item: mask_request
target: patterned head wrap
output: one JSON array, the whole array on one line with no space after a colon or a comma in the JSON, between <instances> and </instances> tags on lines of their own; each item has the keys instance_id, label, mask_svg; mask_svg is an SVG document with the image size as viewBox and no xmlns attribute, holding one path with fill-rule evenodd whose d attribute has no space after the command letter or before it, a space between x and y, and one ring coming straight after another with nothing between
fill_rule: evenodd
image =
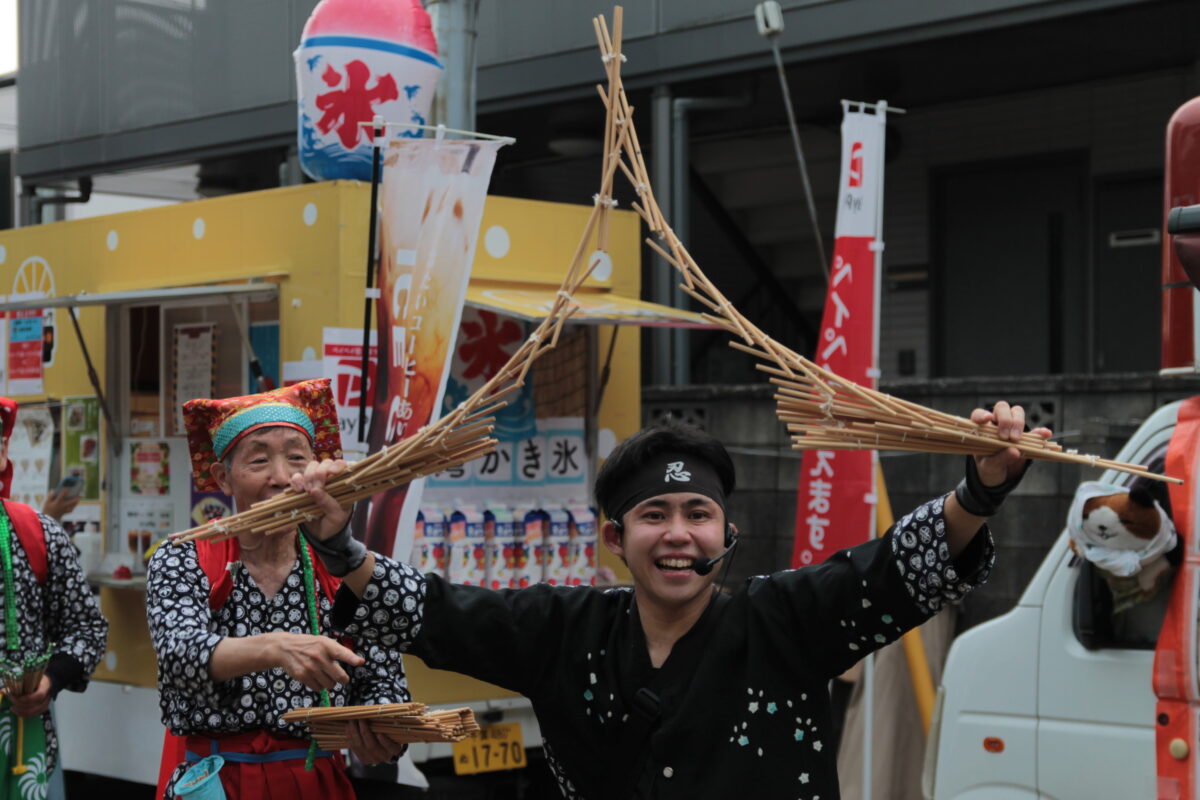
<instances>
[{"instance_id":1,"label":"patterned head wrap","mask_svg":"<svg viewBox=\"0 0 1200 800\"><path fill-rule=\"evenodd\" d=\"M641 502L661 495L682 492L689 492L703 495L714 501L724 512L726 504L726 499L722 484L715 468L701 457L689 454L664 452L647 459L638 469L631 471L613 492L613 508L603 509L610 520L621 522L625 514Z\"/></svg>"},{"instance_id":2,"label":"patterned head wrap","mask_svg":"<svg viewBox=\"0 0 1200 800\"><path fill-rule=\"evenodd\" d=\"M211 474L212 465L224 458L245 435L261 428L275 426L290 427L305 433L317 459L340 458L342 454L338 418L328 378L304 381L264 393L224 399L195 399L183 404L183 414L188 436L194 482L198 491L219 490L219 486Z\"/></svg>"}]
</instances>

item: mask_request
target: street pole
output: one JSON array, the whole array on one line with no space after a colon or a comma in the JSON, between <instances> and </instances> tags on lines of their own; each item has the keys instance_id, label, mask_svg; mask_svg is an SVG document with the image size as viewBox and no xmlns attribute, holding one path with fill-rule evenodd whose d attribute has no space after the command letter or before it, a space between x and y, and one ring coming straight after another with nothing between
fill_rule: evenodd
<instances>
[{"instance_id":1,"label":"street pole","mask_svg":"<svg viewBox=\"0 0 1200 800\"><path fill-rule=\"evenodd\" d=\"M670 88L660 84L652 92L652 139L651 164L653 185L666 188L664 195L656 198L663 215L674 224L678 223L672 203L672 166L671 151L672 101ZM656 328L652 330L653 354L651 371L653 384L670 386L672 378L672 337L670 329ZM673 287L678 280L674 267L660 256L654 256L653 292L652 298L655 303L672 305Z\"/></svg>"},{"instance_id":2,"label":"street pole","mask_svg":"<svg viewBox=\"0 0 1200 800\"><path fill-rule=\"evenodd\" d=\"M827 283L829 279L829 265L819 225L815 203L796 121L790 97L790 90L787 80L778 40L783 28L783 18L779 3L774 0L767 0L758 4L755 13L759 33L768 39L771 46L779 80L793 145L806 200L809 218L820 264Z\"/></svg>"},{"instance_id":3,"label":"street pole","mask_svg":"<svg viewBox=\"0 0 1200 800\"><path fill-rule=\"evenodd\" d=\"M432 105L432 123L469 131L475 130L476 98L476 47L479 0L428 0L427 4L438 46L438 57L444 67Z\"/></svg>"}]
</instances>

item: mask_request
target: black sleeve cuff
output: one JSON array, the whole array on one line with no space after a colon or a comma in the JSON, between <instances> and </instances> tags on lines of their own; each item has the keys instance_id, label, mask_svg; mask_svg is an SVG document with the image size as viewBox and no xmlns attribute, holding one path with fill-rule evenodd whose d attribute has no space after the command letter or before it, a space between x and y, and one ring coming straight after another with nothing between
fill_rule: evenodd
<instances>
[{"instance_id":1,"label":"black sleeve cuff","mask_svg":"<svg viewBox=\"0 0 1200 800\"><path fill-rule=\"evenodd\" d=\"M339 631L344 631L354 620L355 613L361 602L360 598L343 582L339 587L335 595L331 618L334 628Z\"/></svg>"},{"instance_id":2,"label":"black sleeve cuff","mask_svg":"<svg viewBox=\"0 0 1200 800\"><path fill-rule=\"evenodd\" d=\"M45 672L51 683L51 696L55 697L63 689L68 689L74 691L83 691L86 686L87 674L84 665L72 655L65 653L55 653L51 657L46 667Z\"/></svg>"},{"instance_id":3,"label":"black sleeve cuff","mask_svg":"<svg viewBox=\"0 0 1200 800\"><path fill-rule=\"evenodd\" d=\"M987 525L983 524L964 548L952 561L960 576L967 580L972 580L982 572L990 568L991 564L991 539Z\"/></svg>"}]
</instances>

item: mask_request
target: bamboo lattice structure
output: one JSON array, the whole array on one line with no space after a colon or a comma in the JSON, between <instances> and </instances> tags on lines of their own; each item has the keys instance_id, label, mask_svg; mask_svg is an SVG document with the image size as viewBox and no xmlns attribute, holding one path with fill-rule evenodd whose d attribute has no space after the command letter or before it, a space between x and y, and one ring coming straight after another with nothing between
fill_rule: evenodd
<instances>
[{"instance_id":1,"label":"bamboo lattice structure","mask_svg":"<svg viewBox=\"0 0 1200 800\"><path fill-rule=\"evenodd\" d=\"M602 14L592 20L608 79L608 87L596 86L607 111L605 138L605 175L613 172L612 160L632 185L639 199L632 205L659 241L649 237L646 242L683 277L682 289L708 310L701 316L735 336L730 345L759 359L757 368L769 375L776 388L777 417L786 425L794 449L890 450L989 455L1014 445L1025 457L1106 468L1154 479L1182 484L1182 480L1153 473L1135 465L1078 453L1028 432L1017 442L1000 441L995 424L978 425L965 418L939 412L857 384L813 363L771 338L743 316L709 280L666 221L655 198L620 75L622 23L622 8L614 8L612 35Z\"/></svg>"},{"instance_id":2,"label":"bamboo lattice structure","mask_svg":"<svg viewBox=\"0 0 1200 800\"><path fill-rule=\"evenodd\" d=\"M596 237L596 251L606 252L614 173L619 161L611 155L624 145L624 135L606 141L603 173L593 209L564 279L545 318L516 353L484 385L451 412L407 438L354 463L328 481L326 491L344 507L397 486L468 462L492 452L498 442L492 437L494 414L506 405L506 397L522 387L534 361L557 345L564 325L579 308L572 298L600 260L589 260L589 242ZM307 494L290 489L253 505L250 509L171 535L173 543L210 539L224 539L244 533L274 533L294 529L298 523L315 521L324 515Z\"/></svg>"},{"instance_id":3,"label":"bamboo lattice structure","mask_svg":"<svg viewBox=\"0 0 1200 800\"><path fill-rule=\"evenodd\" d=\"M472 710L467 707L449 710L429 711L427 705L411 702L407 703L336 707L317 707L293 710L283 715L282 719L287 722L302 722L308 725L311 735L322 749L337 750L349 747L346 722L356 720L365 720L370 730L397 743L436 742L454 742L461 741L480 730Z\"/></svg>"}]
</instances>

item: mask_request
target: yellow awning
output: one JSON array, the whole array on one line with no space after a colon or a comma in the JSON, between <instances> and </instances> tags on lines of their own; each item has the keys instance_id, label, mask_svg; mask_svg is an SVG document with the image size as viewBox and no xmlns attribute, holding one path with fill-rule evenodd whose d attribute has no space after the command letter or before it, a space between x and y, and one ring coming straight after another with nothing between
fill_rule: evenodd
<instances>
[{"instance_id":1,"label":"yellow awning","mask_svg":"<svg viewBox=\"0 0 1200 800\"><path fill-rule=\"evenodd\" d=\"M575 323L614 325L631 325L685 328L711 328L716 327L704 320L699 314L620 295L610 291L585 289L577 292L573 298L581 308L570 320ZM466 305L495 311L529 321L539 321L547 316L556 296L555 290L540 288L512 288L496 283L472 280L466 292Z\"/></svg>"}]
</instances>

